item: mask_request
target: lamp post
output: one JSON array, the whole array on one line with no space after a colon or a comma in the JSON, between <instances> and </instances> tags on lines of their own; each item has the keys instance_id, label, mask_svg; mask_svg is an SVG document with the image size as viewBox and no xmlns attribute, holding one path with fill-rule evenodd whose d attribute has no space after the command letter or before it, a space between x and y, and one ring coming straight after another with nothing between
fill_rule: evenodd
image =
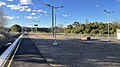
<instances>
[{"instance_id":1,"label":"lamp post","mask_svg":"<svg viewBox=\"0 0 120 67\"><path fill-rule=\"evenodd\" d=\"M110 22L110 14L113 13L114 13L114 11L110 11L112 12L106 10L102 10L108 14L108 41L110 41L110 34L109 36L110 32L110 26L109 28L110 24L109 26Z\"/></svg>"},{"instance_id":2,"label":"lamp post","mask_svg":"<svg viewBox=\"0 0 120 67\"><path fill-rule=\"evenodd\" d=\"M52 6L49 4L47 4L45 5L52 8L52 26L53 38L54 36L54 23L55 19L54 21L55 17L54 18L55 14L54 16L55 13L54 10L58 8L63 8L65 6L58 6L60 7Z\"/></svg>"},{"instance_id":3,"label":"lamp post","mask_svg":"<svg viewBox=\"0 0 120 67\"><path fill-rule=\"evenodd\" d=\"M53 45L58 45L58 43L56 41L56 12L55 14L54 10L59 8L63 8L65 6L58 6L60 7L52 6L49 4L47 4L45 5L52 8L52 26L53 38L55 35L55 43L54 41ZM54 33L54 29L55 27L55 31ZM55 26L54 27L54 25L55 25Z\"/></svg>"}]
</instances>

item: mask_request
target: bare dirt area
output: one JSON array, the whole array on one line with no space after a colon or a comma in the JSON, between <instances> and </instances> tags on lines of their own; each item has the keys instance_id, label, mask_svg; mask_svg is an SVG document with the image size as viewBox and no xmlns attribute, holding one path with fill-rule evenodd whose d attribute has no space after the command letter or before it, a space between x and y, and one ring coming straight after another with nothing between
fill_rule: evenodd
<instances>
[{"instance_id":1,"label":"bare dirt area","mask_svg":"<svg viewBox=\"0 0 120 67\"><path fill-rule=\"evenodd\" d=\"M57 41L58 45L56 46L51 45L54 43L54 37L53 39L52 34L42 33L36 35L38 36L35 36L35 34L30 33L29 36L33 41L36 45L39 50L42 54L47 60L50 65L54 67L120 67L120 45L119 41L109 41L111 42L103 41L98 39L98 40L96 39L88 41L83 41L78 38L80 37L76 38L71 38L67 37L69 38L63 37L65 36L61 34L57 35Z\"/></svg>"}]
</instances>

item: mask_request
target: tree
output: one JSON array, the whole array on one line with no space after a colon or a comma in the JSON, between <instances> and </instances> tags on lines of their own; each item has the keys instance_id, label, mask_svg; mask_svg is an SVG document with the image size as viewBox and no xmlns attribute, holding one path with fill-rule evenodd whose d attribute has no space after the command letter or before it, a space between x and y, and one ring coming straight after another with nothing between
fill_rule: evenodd
<instances>
[{"instance_id":1,"label":"tree","mask_svg":"<svg viewBox=\"0 0 120 67\"><path fill-rule=\"evenodd\" d=\"M116 26L119 26L120 25L119 21L117 22L118 21L113 21L112 24Z\"/></svg>"},{"instance_id":2,"label":"tree","mask_svg":"<svg viewBox=\"0 0 120 67\"><path fill-rule=\"evenodd\" d=\"M21 26L16 24L12 26L11 26L10 30L13 32L21 32Z\"/></svg>"},{"instance_id":3,"label":"tree","mask_svg":"<svg viewBox=\"0 0 120 67\"><path fill-rule=\"evenodd\" d=\"M0 27L4 27L6 25L7 19L6 17L5 19L5 16L2 6L0 8Z\"/></svg>"},{"instance_id":4,"label":"tree","mask_svg":"<svg viewBox=\"0 0 120 67\"><path fill-rule=\"evenodd\" d=\"M5 16L4 11L1 5L0 7L0 34L4 36L5 38L8 37L9 37L9 33L6 33L5 28L5 26L7 22L7 18Z\"/></svg>"},{"instance_id":5,"label":"tree","mask_svg":"<svg viewBox=\"0 0 120 67\"><path fill-rule=\"evenodd\" d=\"M87 20L86 18L85 24L89 24L88 18Z\"/></svg>"},{"instance_id":6,"label":"tree","mask_svg":"<svg viewBox=\"0 0 120 67\"><path fill-rule=\"evenodd\" d=\"M85 24L81 24L80 26L81 30L85 31L84 30L86 29Z\"/></svg>"},{"instance_id":7,"label":"tree","mask_svg":"<svg viewBox=\"0 0 120 67\"><path fill-rule=\"evenodd\" d=\"M89 28L88 30L87 28L84 32L85 34L89 34L90 32Z\"/></svg>"},{"instance_id":8,"label":"tree","mask_svg":"<svg viewBox=\"0 0 120 67\"><path fill-rule=\"evenodd\" d=\"M104 34L104 30L99 30L99 34Z\"/></svg>"},{"instance_id":9,"label":"tree","mask_svg":"<svg viewBox=\"0 0 120 67\"><path fill-rule=\"evenodd\" d=\"M57 25L58 27L63 28L64 28L64 25L61 23Z\"/></svg>"},{"instance_id":10,"label":"tree","mask_svg":"<svg viewBox=\"0 0 120 67\"><path fill-rule=\"evenodd\" d=\"M101 22L100 24L99 22L99 29L104 29L105 25L105 24Z\"/></svg>"},{"instance_id":11,"label":"tree","mask_svg":"<svg viewBox=\"0 0 120 67\"><path fill-rule=\"evenodd\" d=\"M78 27L80 25L79 22L75 21L72 25L74 26L72 27Z\"/></svg>"},{"instance_id":12,"label":"tree","mask_svg":"<svg viewBox=\"0 0 120 67\"><path fill-rule=\"evenodd\" d=\"M68 25L67 28L67 29L71 29L69 30L73 29L73 26L72 25Z\"/></svg>"},{"instance_id":13,"label":"tree","mask_svg":"<svg viewBox=\"0 0 120 67\"><path fill-rule=\"evenodd\" d=\"M66 28L65 33L71 33L71 30L69 29L67 29Z\"/></svg>"},{"instance_id":14,"label":"tree","mask_svg":"<svg viewBox=\"0 0 120 67\"><path fill-rule=\"evenodd\" d=\"M114 29L110 30L110 34L114 34L116 32L113 30Z\"/></svg>"},{"instance_id":15,"label":"tree","mask_svg":"<svg viewBox=\"0 0 120 67\"><path fill-rule=\"evenodd\" d=\"M99 32L99 30L97 29L93 29L91 32L91 34L98 34Z\"/></svg>"},{"instance_id":16,"label":"tree","mask_svg":"<svg viewBox=\"0 0 120 67\"><path fill-rule=\"evenodd\" d=\"M74 22L72 25L68 25L67 28L66 32L69 33L83 34L102 34L100 35L104 34L108 34L108 23L100 22L99 22L95 21L97 22L85 23L79 24L78 22ZM116 29L120 29L120 23L118 22L112 22L111 24L110 22L109 28L110 26L109 30L110 28L110 34L115 34L116 33ZM85 21L88 22L88 20Z\"/></svg>"},{"instance_id":17,"label":"tree","mask_svg":"<svg viewBox=\"0 0 120 67\"><path fill-rule=\"evenodd\" d=\"M57 27L57 32L61 33L64 32L64 26L61 22L58 26L57 24L58 29Z\"/></svg>"}]
</instances>

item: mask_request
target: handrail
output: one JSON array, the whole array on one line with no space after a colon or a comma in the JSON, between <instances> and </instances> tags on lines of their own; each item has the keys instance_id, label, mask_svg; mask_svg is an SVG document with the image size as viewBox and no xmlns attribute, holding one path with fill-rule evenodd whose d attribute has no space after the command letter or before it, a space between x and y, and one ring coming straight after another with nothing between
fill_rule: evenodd
<instances>
[{"instance_id":1,"label":"handrail","mask_svg":"<svg viewBox=\"0 0 120 67\"><path fill-rule=\"evenodd\" d=\"M5 63L14 50L17 45L17 44L24 34L20 35L22 36L18 36L20 37L16 39L4 52L0 57L0 67L3 67Z\"/></svg>"}]
</instances>

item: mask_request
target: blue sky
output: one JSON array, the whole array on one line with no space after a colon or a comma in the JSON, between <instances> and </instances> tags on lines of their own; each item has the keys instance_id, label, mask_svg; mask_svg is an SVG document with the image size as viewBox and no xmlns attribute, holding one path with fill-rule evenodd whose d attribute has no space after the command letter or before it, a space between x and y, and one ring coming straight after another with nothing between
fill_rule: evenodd
<instances>
[{"instance_id":1,"label":"blue sky","mask_svg":"<svg viewBox=\"0 0 120 67\"><path fill-rule=\"evenodd\" d=\"M75 21L81 22L84 23L87 18L89 21L90 22L96 21L101 22L106 22L108 21L107 14L101 10L116 11L112 14L111 15L111 21L119 21L120 19L120 0L2 0L2 3L1 1L0 6L2 5L4 9L6 16L7 14L6 18L8 18L8 27L14 24L20 24L22 26L31 26L36 23L32 21L40 21L38 23L40 27L51 27L51 8L50 8L44 5L46 4L44 3L49 4L56 6L65 6L64 8L58 9L56 10L57 16L57 25L58 25L63 22L68 22L64 25L66 26L73 23Z\"/></svg>"}]
</instances>

